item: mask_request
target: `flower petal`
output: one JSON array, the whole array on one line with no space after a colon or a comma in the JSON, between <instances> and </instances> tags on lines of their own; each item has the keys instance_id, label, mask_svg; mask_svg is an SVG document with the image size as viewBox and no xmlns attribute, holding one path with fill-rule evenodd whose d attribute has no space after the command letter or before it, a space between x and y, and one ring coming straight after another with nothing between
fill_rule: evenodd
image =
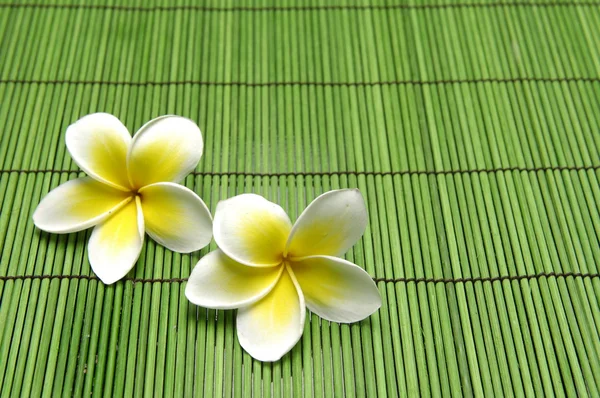
<instances>
[{"instance_id":1,"label":"flower petal","mask_svg":"<svg viewBox=\"0 0 600 398\"><path fill-rule=\"evenodd\" d=\"M111 284L121 279L132 269L140 255L144 238L144 221L140 201L137 197L105 222L95 227L90 238L88 249L90 264L95 274L106 284Z\"/></svg>"},{"instance_id":2,"label":"flower petal","mask_svg":"<svg viewBox=\"0 0 600 398\"><path fill-rule=\"evenodd\" d=\"M186 297L194 304L209 308L222 309L231 309L246 306L259 300L269 293L279 278L284 267L277 268L273 267L264 268L250 267L236 262L225 255L221 250L218 249L201 258L192 271L185 290Z\"/></svg>"},{"instance_id":3,"label":"flower petal","mask_svg":"<svg viewBox=\"0 0 600 398\"><path fill-rule=\"evenodd\" d=\"M290 269L286 266L286 271L282 272L281 277L269 294L256 303L238 310L237 321L237 329L238 339L242 347L253 357L261 361L276 361L293 348L302 335L306 314L304 299L296 281Z\"/></svg>"},{"instance_id":4,"label":"flower petal","mask_svg":"<svg viewBox=\"0 0 600 398\"><path fill-rule=\"evenodd\" d=\"M66 129L66 145L75 163L92 178L121 190L129 190L130 186L127 173L126 160L128 148L131 141L131 136L126 128L119 119L112 115L105 113L95 113L83 117Z\"/></svg>"},{"instance_id":5,"label":"flower petal","mask_svg":"<svg viewBox=\"0 0 600 398\"><path fill-rule=\"evenodd\" d=\"M325 319L336 322L346 323L357 322L367 317L381 307L381 299L377 287L373 280L365 270L354 264L339 258L324 256L312 256L292 263L292 268L304 295L307 307L313 312Z\"/></svg>"},{"instance_id":6,"label":"flower petal","mask_svg":"<svg viewBox=\"0 0 600 398\"><path fill-rule=\"evenodd\" d=\"M131 200L131 195L122 191L114 189L89 177L83 177L64 183L47 194L37 207L33 215L33 220L36 226L45 231L55 233L66 233L80 231L100 223L121 207Z\"/></svg>"},{"instance_id":7,"label":"flower petal","mask_svg":"<svg viewBox=\"0 0 600 398\"><path fill-rule=\"evenodd\" d=\"M173 251L187 253L198 250L209 244L212 238L212 218L210 212L202 200L191 190L181 185L168 183L157 183L146 186L139 191L143 210L146 232L157 242Z\"/></svg>"},{"instance_id":8,"label":"flower petal","mask_svg":"<svg viewBox=\"0 0 600 398\"><path fill-rule=\"evenodd\" d=\"M359 189L345 189L327 192L316 198L304 211L295 223L288 240L286 251L289 257L296 258L305 256L322 255L341 256L360 239L366 228L368 217L365 204Z\"/></svg>"},{"instance_id":9,"label":"flower petal","mask_svg":"<svg viewBox=\"0 0 600 398\"><path fill-rule=\"evenodd\" d=\"M237 261L250 266L273 266L281 264L283 257L283 252L291 227L291 223L285 211L279 206L258 195L252 194L242 194L218 203L215 215L213 232L216 242L220 249L224 251L226 255Z\"/></svg>"},{"instance_id":10,"label":"flower petal","mask_svg":"<svg viewBox=\"0 0 600 398\"><path fill-rule=\"evenodd\" d=\"M179 182L196 167L202 154L203 146L202 136L199 127L192 121L183 117L169 115L156 118L145 124L134 136L127 158L130 181L136 189L157 182Z\"/></svg>"}]
</instances>

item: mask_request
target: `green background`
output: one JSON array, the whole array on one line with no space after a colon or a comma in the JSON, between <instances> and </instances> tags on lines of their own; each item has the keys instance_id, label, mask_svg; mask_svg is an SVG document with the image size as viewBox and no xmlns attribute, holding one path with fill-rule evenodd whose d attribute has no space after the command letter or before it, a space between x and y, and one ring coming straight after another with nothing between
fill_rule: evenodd
<instances>
[{"instance_id":1,"label":"green background","mask_svg":"<svg viewBox=\"0 0 600 398\"><path fill-rule=\"evenodd\" d=\"M361 2L354 1L210 2L173 1L73 2L56 0L51 3L0 3L0 395L151 396L324 396L600 396L600 184L600 3L567 1L456 3L437 0ZM175 254L147 240L141 258L126 279L107 288L92 275L87 257L88 232L58 236L36 230L30 216L45 192L80 174L65 149L65 127L86 114L101 111L117 115L133 133L149 119L166 113L187 116L201 125L206 150L195 173L184 180L214 211L217 201L244 192L257 192L282 205L294 219L315 196L332 188L359 187L369 207L369 228L347 257L374 276L384 302L380 311L353 326L328 323L311 314L300 343L278 363L259 363L241 350L235 334L235 311L209 311L189 304L183 293L191 267L212 247L190 255Z\"/></svg>"}]
</instances>

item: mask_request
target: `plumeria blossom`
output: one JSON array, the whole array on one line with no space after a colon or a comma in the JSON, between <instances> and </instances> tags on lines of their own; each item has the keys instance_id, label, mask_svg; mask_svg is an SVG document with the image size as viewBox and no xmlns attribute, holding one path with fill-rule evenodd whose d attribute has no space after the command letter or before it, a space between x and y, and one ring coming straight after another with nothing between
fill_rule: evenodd
<instances>
[{"instance_id":1,"label":"plumeria blossom","mask_svg":"<svg viewBox=\"0 0 600 398\"><path fill-rule=\"evenodd\" d=\"M315 199L304 211L293 226L288 216L281 207L256 194L243 194L221 202L217 205L213 230L218 249L203 257L191 272L186 288L186 296L192 303L214 309L237 309L237 333L240 344L251 356L262 361L277 361L299 341L303 331L306 307L326 320L345 323L356 322L369 316L381 306L381 298L373 279L359 266L340 258L363 234L367 224L367 212L362 196L357 189L329 191Z\"/></svg>"},{"instance_id":2,"label":"plumeria blossom","mask_svg":"<svg viewBox=\"0 0 600 398\"><path fill-rule=\"evenodd\" d=\"M94 227L88 246L89 261L94 272L104 283L111 284L122 278L132 269L140 254L146 232L157 242L174 251L185 253L201 249L209 243L212 237L212 217L206 205L193 191L177 183L193 170L199 162L203 148L202 134L194 121L178 116L163 116L146 123L132 138L126 127L113 115L102 113L95 113L84 117L68 127L66 134L67 147L74 161L88 176L66 182L50 192L39 204L33 216L34 223L40 229L54 233L70 233Z\"/></svg>"}]
</instances>

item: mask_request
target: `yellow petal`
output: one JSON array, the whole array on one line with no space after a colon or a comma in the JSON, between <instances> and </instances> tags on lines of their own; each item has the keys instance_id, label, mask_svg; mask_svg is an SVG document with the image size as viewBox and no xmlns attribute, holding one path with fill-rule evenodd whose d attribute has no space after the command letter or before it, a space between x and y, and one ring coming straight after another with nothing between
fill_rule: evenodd
<instances>
[{"instance_id":1,"label":"yellow petal","mask_svg":"<svg viewBox=\"0 0 600 398\"><path fill-rule=\"evenodd\" d=\"M157 183L145 187L139 191L143 210L146 232L156 241L173 251L187 253L198 250L209 244L212 238L212 218L210 212L202 200L192 191L184 186L173 183Z\"/></svg>"},{"instance_id":2,"label":"yellow petal","mask_svg":"<svg viewBox=\"0 0 600 398\"><path fill-rule=\"evenodd\" d=\"M104 113L96 113L83 117L67 128L66 141L67 147L73 159L79 167L94 179L122 190L129 190L130 186L127 173L126 160L128 148L131 141L131 137L127 129L115 116Z\"/></svg>"},{"instance_id":3,"label":"yellow petal","mask_svg":"<svg viewBox=\"0 0 600 398\"><path fill-rule=\"evenodd\" d=\"M185 292L188 299L194 304L209 308L222 309L231 309L246 306L259 300L271 291L285 267L266 267L262 268L252 267L238 263L226 256L222 251L218 249L201 258L194 268L188 280Z\"/></svg>"},{"instance_id":4,"label":"yellow petal","mask_svg":"<svg viewBox=\"0 0 600 398\"><path fill-rule=\"evenodd\" d=\"M288 257L295 258L314 255L322 255L341 256L360 239L366 228L368 218L365 204L359 189L345 189L328 192L316 198L304 211L295 223L289 238L286 251Z\"/></svg>"},{"instance_id":5,"label":"yellow petal","mask_svg":"<svg viewBox=\"0 0 600 398\"><path fill-rule=\"evenodd\" d=\"M110 187L89 177L83 177L64 183L47 194L38 206L33 215L33 221L38 228L53 233L66 233L80 231L95 225L103 221L133 198L130 194Z\"/></svg>"},{"instance_id":6,"label":"yellow petal","mask_svg":"<svg viewBox=\"0 0 600 398\"><path fill-rule=\"evenodd\" d=\"M237 329L238 339L242 347L253 357L261 361L276 361L293 348L302 335L305 319L305 306L302 294L289 268L286 267L279 280L269 294L256 303L238 310L237 321Z\"/></svg>"},{"instance_id":7,"label":"yellow petal","mask_svg":"<svg viewBox=\"0 0 600 398\"><path fill-rule=\"evenodd\" d=\"M313 257L306 257L300 261L292 263L292 268L304 295L307 307L313 312L325 319L336 322L348 323L360 321L375 312L381 305L381 298L376 285L371 277L366 271L354 264L339 258L323 256L315 256Z\"/></svg>"},{"instance_id":8,"label":"yellow petal","mask_svg":"<svg viewBox=\"0 0 600 398\"><path fill-rule=\"evenodd\" d=\"M106 284L112 284L125 276L134 266L141 252L144 238L144 222L139 199L137 197L103 223L94 228L88 247L90 264L95 274Z\"/></svg>"},{"instance_id":9,"label":"yellow petal","mask_svg":"<svg viewBox=\"0 0 600 398\"><path fill-rule=\"evenodd\" d=\"M252 194L242 194L218 203L215 215L213 231L216 243L225 254L236 261L252 266L273 266L281 264L283 259L283 252L287 238L291 229L291 223L288 216L281 207L258 195Z\"/></svg>"},{"instance_id":10,"label":"yellow petal","mask_svg":"<svg viewBox=\"0 0 600 398\"><path fill-rule=\"evenodd\" d=\"M158 182L179 182L196 167L202 154L203 146L202 136L199 128L193 121L179 116L162 116L147 123L136 133L131 144L127 158L130 180L134 187L138 189L147 185Z\"/></svg>"}]
</instances>

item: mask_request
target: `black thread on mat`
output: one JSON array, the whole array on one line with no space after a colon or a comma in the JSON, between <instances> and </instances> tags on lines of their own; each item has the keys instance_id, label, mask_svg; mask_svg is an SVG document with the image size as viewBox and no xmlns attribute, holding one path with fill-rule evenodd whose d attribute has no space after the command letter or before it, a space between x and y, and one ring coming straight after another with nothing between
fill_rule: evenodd
<instances>
[{"instance_id":1,"label":"black thread on mat","mask_svg":"<svg viewBox=\"0 0 600 398\"><path fill-rule=\"evenodd\" d=\"M373 277L374 282L397 283L445 283L443 284L456 283L496 282L503 281L519 281L553 277L558 278L566 278L570 277L577 278L596 278L600 277L600 273L581 273L569 272L565 273L549 272L528 275L483 277L445 278L381 278ZM96 276L84 275L16 275L14 276L0 276L0 281L33 280L50 280L54 279L65 280L77 280L100 281ZM124 278L123 281L135 283L181 283L186 282L189 278Z\"/></svg>"},{"instance_id":2,"label":"black thread on mat","mask_svg":"<svg viewBox=\"0 0 600 398\"><path fill-rule=\"evenodd\" d=\"M572 277L577 278L596 278L600 277L600 273L579 273L571 272L565 273L547 272L530 275L506 276L484 277L445 278L374 278L372 279L376 282L391 282L395 283L399 282L410 283L442 283L446 284L451 283L464 283L487 282L510 281L515 281L528 280L551 277L562 278Z\"/></svg>"},{"instance_id":3,"label":"black thread on mat","mask_svg":"<svg viewBox=\"0 0 600 398\"><path fill-rule=\"evenodd\" d=\"M164 81L143 81L139 82L127 81L76 80L56 79L45 80L37 79L0 79L0 83L23 84L64 84L87 85L115 85L138 86L159 86L180 85L229 86L256 87L300 86L345 87L383 86L392 85L422 85L469 84L494 83L508 83L531 82L551 83L556 82L600 82L600 77L516 77L514 78L484 78L462 79L445 79L424 81L422 80L398 80L367 82L321 82L299 81L261 82L218 82L194 80Z\"/></svg>"},{"instance_id":4,"label":"black thread on mat","mask_svg":"<svg viewBox=\"0 0 600 398\"><path fill-rule=\"evenodd\" d=\"M170 6L150 6L146 7L132 6L107 5L75 4L11 3L0 3L0 8L31 8L48 9L52 8L67 9L97 9L102 10L125 11L153 12L158 11L176 11L180 10L189 11L224 12L246 11L251 12L269 12L302 11L371 10L387 10L404 9L408 10L429 9L487 8L512 7L535 7L539 8L558 7L598 7L600 3L592 1L578 2L566 2L552 1L537 3L518 1L501 1L493 3L472 3L468 2L451 4L430 4L414 5L404 4L382 5L334 5L312 6L276 6L254 7L243 6L223 7L192 5Z\"/></svg>"},{"instance_id":5,"label":"black thread on mat","mask_svg":"<svg viewBox=\"0 0 600 398\"><path fill-rule=\"evenodd\" d=\"M577 171L600 170L600 165L591 165L589 166L554 166L530 168L512 167L489 169L453 170L441 170L437 171L427 170L377 171L341 171L319 172L282 172L266 173L240 172L236 171L226 172L193 172L189 174L200 176L231 177L280 177L311 176L336 176L351 175L358 176L362 175L367 176L384 176L407 175L441 175L464 174L490 173L507 172L530 172L553 171ZM20 169L7 169L0 170L0 174L5 173L81 173L84 171L76 170L42 169L32 169L28 170Z\"/></svg>"}]
</instances>

